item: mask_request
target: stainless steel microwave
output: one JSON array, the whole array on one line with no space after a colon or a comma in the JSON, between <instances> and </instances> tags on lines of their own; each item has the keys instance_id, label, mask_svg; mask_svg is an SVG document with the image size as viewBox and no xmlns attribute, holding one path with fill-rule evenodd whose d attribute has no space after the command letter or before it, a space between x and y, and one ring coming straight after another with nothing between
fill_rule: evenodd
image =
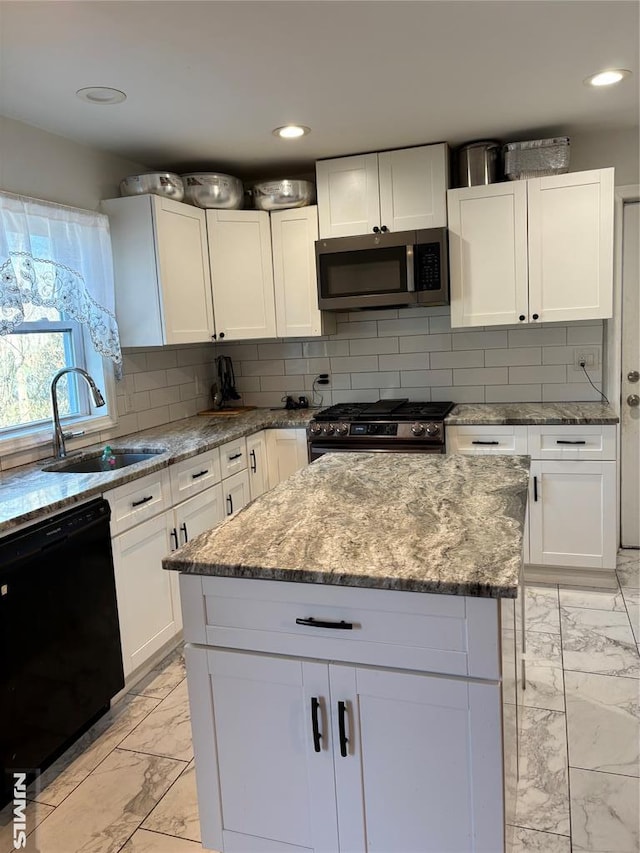
<instances>
[{"instance_id":1,"label":"stainless steel microwave","mask_svg":"<svg viewBox=\"0 0 640 853\"><path fill-rule=\"evenodd\" d=\"M449 304L448 244L446 227L399 232L383 232L352 237L320 239L315 244L318 296L318 307L322 310L347 310L417 305L430 306Z\"/></svg>"}]
</instances>

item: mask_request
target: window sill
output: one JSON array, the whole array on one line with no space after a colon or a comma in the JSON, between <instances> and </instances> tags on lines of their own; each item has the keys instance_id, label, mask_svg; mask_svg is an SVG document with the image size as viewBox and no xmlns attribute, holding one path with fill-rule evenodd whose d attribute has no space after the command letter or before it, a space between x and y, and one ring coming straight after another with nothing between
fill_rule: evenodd
<instances>
[{"instance_id":1,"label":"window sill","mask_svg":"<svg viewBox=\"0 0 640 853\"><path fill-rule=\"evenodd\" d=\"M10 435L0 438L0 454L2 458L2 471L23 464L52 456L53 422L45 426L41 425L35 428L16 431ZM92 444L99 440L99 432L115 428L118 419L107 414L93 417L86 417L65 420L62 424L64 432L74 432L83 431L84 435L68 440L68 446L76 450L80 447ZM6 458L14 453L28 458L10 461Z\"/></svg>"}]
</instances>

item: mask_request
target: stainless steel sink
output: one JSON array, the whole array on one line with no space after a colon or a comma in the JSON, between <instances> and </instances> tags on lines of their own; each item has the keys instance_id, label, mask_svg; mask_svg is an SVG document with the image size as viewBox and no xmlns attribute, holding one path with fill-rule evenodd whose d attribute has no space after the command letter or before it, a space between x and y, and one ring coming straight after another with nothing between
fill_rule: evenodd
<instances>
[{"instance_id":1,"label":"stainless steel sink","mask_svg":"<svg viewBox=\"0 0 640 853\"><path fill-rule=\"evenodd\" d=\"M46 472L73 473L104 473L123 468L140 462L152 460L159 454L164 453L164 450L148 451L143 452L114 450L111 457L111 463L103 462L102 457L102 452L74 457L46 466L42 470Z\"/></svg>"}]
</instances>

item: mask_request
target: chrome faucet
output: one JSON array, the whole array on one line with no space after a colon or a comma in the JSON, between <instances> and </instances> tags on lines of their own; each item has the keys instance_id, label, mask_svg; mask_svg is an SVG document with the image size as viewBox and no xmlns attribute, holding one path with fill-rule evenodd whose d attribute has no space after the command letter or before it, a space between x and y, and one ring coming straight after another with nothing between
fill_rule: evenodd
<instances>
[{"instance_id":1,"label":"chrome faucet","mask_svg":"<svg viewBox=\"0 0 640 853\"><path fill-rule=\"evenodd\" d=\"M92 377L83 369L78 367L69 367L59 370L55 375L51 383L51 397L53 417L53 425L54 429L53 438L53 449L55 458L62 458L66 457L67 453L65 445L65 439L70 437L74 434L65 434L61 428L57 399L56 387L59 380L62 376L68 373L77 373L85 379L91 391L94 403L96 407L101 407L105 405L105 401L100 391Z\"/></svg>"}]
</instances>

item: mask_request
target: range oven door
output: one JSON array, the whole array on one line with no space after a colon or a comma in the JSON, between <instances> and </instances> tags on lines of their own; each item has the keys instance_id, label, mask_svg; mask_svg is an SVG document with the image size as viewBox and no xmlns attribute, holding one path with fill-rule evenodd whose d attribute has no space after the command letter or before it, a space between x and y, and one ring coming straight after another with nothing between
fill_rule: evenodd
<instances>
[{"instance_id":1,"label":"range oven door","mask_svg":"<svg viewBox=\"0 0 640 853\"><path fill-rule=\"evenodd\" d=\"M365 441L359 442L337 440L329 442L313 441L308 441L308 461L312 462L326 453L355 452L393 452L400 453L445 454L445 448L443 444L432 445L424 443L396 441L383 446L379 443Z\"/></svg>"}]
</instances>

